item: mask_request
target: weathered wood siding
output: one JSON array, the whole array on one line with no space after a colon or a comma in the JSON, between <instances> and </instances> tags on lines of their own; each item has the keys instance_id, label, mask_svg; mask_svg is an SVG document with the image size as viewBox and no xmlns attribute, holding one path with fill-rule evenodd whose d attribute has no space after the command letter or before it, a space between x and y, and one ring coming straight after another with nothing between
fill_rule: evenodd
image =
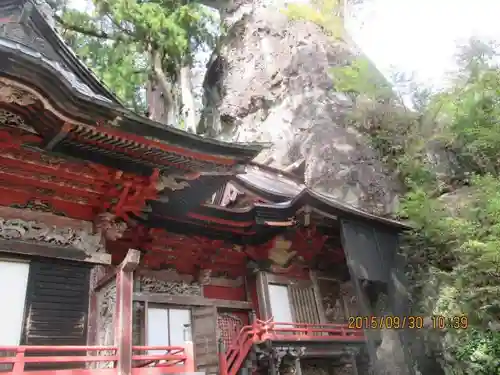
<instances>
[{"instance_id":1,"label":"weathered wood siding","mask_svg":"<svg viewBox=\"0 0 500 375\"><path fill-rule=\"evenodd\" d=\"M30 264L30 269L27 290L25 313L25 322L22 340L22 344L27 345L86 345L87 335L87 325L89 294L89 280L90 268L84 265L44 260L33 260ZM43 365L44 369L68 368L68 365ZM42 365L30 365L34 369L41 369ZM50 353L55 355L60 353Z\"/></svg>"},{"instance_id":2,"label":"weathered wood siding","mask_svg":"<svg viewBox=\"0 0 500 375\"><path fill-rule=\"evenodd\" d=\"M319 324L320 320L313 285L308 283L299 283L297 284L290 284L288 288L292 306L294 313L296 322L301 323Z\"/></svg>"},{"instance_id":3,"label":"weathered wood siding","mask_svg":"<svg viewBox=\"0 0 500 375\"><path fill-rule=\"evenodd\" d=\"M192 308L193 336L194 353L196 366L198 371L205 371L207 375L218 374L218 356L217 351L218 347L217 338L217 311L215 306L205 306L201 307L196 307Z\"/></svg>"}]
</instances>

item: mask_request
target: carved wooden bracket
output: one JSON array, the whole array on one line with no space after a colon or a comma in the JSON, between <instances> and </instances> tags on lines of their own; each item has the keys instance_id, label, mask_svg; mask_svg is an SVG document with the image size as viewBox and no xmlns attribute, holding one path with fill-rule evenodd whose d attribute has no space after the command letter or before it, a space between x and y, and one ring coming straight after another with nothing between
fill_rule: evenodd
<instances>
[{"instance_id":1,"label":"carved wooden bracket","mask_svg":"<svg viewBox=\"0 0 500 375\"><path fill-rule=\"evenodd\" d=\"M109 212L98 214L95 224L96 231L106 239L106 240L115 241L123 237L124 233L128 227L127 223L122 220L114 214Z\"/></svg>"},{"instance_id":2,"label":"carved wooden bracket","mask_svg":"<svg viewBox=\"0 0 500 375\"><path fill-rule=\"evenodd\" d=\"M128 226L135 225L134 221L130 218L129 214L133 214L140 217L147 201L156 199L158 192L159 170L155 169L150 177L145 177L128 174L121 171L115 173L109 177L108 191L104 195L102 212L98 217L96 221L102 223L96 225L111 233L105 235L111 239L116 237L116 239L120 238L126 228L121 222L125 222ZM99 166L94 166L94 168L99 168ZM108 172L107 170L102 172Z\"/></svg>"}]
</instances>

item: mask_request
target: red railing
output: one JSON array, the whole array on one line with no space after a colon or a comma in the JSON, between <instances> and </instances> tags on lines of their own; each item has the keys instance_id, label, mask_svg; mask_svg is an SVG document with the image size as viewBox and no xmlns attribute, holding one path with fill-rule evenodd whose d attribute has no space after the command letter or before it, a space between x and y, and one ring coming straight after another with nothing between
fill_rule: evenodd
<instances>
[{"instance_id":1,"label":"red railing","mask_svg":"<svg viewBox=\"0 0 500 375\"><path fill-rule=\"evenodd\" d=\"M256 341L255 336L256 332L256 324L243 327L236 336L235 336L230 345L225 352L219 352L219 361L220 375L236 375L254 343Z\"/></svg>"},{"instance_id":2,"label":"red railing","mask_svg":"<svg viewBox=\"0 0 500 375\"><path fill-rule=\"evenodd\" d=\"M26 373L37 375L117 375L119 368L119 358L116 347L106 346L5 346L0 348L0 372L6 375L20 375ZM307 342L318 342L361 343L365 341L362 330L348 329L344 324L318 324L290 323L256 320L253 324L242 328L234 338L226 350L219 353L220 375L236 375L245 360L253 345L269 340L274 341L299 342L303 345ZM191 342L184 346L175 347L161 346L133 346L131 358L132 362L131 375L158 375L170 373L185 373L194 372L193 354ZM77 363L86 368L77 368L61 370L47 370L25 369L26 364L48 365L61 364L71 368ZM160 354L145 354L151 351L164 351Z\"/></svg>"},{"instance_id":3,"label":"red railing","mask_svg":"<svg viewBox=\"0 0 500 375\"><path fill-rule=\"evenodd\" d=\"M308 342L317 342L362 343L366 341L362 330L354 329L349 329L346 324L318 324L296 323L288 323L274 322L272 318L266 321L257 320L251 325L243 327L235 337L225 352L220 351L219 356L220 375L236 375L247 356L253 344L261 343L268 340L273 341L299 342L303 343Z\"/></svg>"},{"instance_id":4,"label":"red railing","mask_svg":"<svg viewBox=\"0 0 500 375\"><path fill-rule=\"evenodd\" d=\"M0 346L0 367L7 365L12 368L4 368L8 371L0 371L4 375L19 375L27 373L38 375L113 375L118 374L117 365L118 360L117 347L104 346ZM152 350L166 352L162 354L132 354L132 375L158 375L168 373L194 372L194 365L192 351L192 344L185 347L154 346L133 346L132 352L146 352ZM57 364L67 364L69 368L76 364L83 364L86 368L51 370L24 369L26 364L44 364L48 365ZM51 355L55 353L71 353L71 355ZM90 365L98 363L105 368ZM80 351L81 355L74 355Z\"/></svg>"},{"instance_id":5,"label":"red railing","mask_svg":"<svg viewBox=\"0 0 500 375\"><path fill-rule=\"evenodd\" d=\"M365 338L363 330L359 329L349 329L347 324L318 324L296 323L292 323L270 322L266 332L265 333L262 338L263 340L286 341L330 341L350 343L360 342L364 342Z\"/></svg>"},{"instance_id":6,"label":"red railing","mask_svg":"<svg viewBox=\"0 0 500 375\"><path fill-rule=\"evenodd\" d=\"M139 368L150 367L171 368L175 372L194 372L194 367L193 354L186 347L145 346L133 346L132 352L139 351L143 353L149 351L166 351L162 354L132 354L133 368Z\"/></svg>"}]
</instances>

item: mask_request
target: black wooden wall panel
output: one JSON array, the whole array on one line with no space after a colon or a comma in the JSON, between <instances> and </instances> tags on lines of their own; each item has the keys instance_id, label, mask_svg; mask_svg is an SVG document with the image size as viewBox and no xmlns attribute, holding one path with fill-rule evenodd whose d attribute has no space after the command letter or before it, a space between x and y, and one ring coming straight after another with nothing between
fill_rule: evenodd
<instances>
[{"instance_id":1,"label":"black wooden wall panel","mask_svg":"<svg viewBox=\"0 0 500 375\"><path fill-rule=\"evenodd\" d=\"M90 268L84 264L78 264L66 262L45 260L39 260L30 262L30 266L25 311L25 321L22 344L27 345L86 345L87 339L87 326L89 295L89 284ZM71 368L63 364L58 365L29 365L31 369L43 369ZM81 355L85 353L65 353L57 352L49 355ZM82 367L82 364L70 367L72 368Z\"/></svg>"}]
</instances>

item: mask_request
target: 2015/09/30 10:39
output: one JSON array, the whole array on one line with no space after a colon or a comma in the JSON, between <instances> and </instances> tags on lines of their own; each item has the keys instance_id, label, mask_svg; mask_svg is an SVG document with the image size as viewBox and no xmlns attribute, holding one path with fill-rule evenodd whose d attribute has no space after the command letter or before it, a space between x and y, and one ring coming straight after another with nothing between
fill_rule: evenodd
<instances>
[{"instance_id":1,"label":"2015/09/30 10:39","mask_svg":"<svg viewBox=\"0 0 500 375\"><path fill-rule=\"evenodd\" d=\"M450 317L440 315L436 315L431 317L432 324L432 328L437 329L467 329L469 324L467 315L448 316Z\"/></svg>"},{"instance_id":2,"label":"2015/09/30 10:39","mask_svg":"<svg viewBox=\"0 0 500 375\"><path fill-rule=\"evenodd\" d=\"M468 326L468 318L464 315L450 317L446 317L441 315L436 315L426 319L422 316L397 316L388 315L384 316L353 316L349 317L348 324L348 329L421 329L425 327L427 328L440 329L466 329Z\"/></svg>"}]
</instances>

